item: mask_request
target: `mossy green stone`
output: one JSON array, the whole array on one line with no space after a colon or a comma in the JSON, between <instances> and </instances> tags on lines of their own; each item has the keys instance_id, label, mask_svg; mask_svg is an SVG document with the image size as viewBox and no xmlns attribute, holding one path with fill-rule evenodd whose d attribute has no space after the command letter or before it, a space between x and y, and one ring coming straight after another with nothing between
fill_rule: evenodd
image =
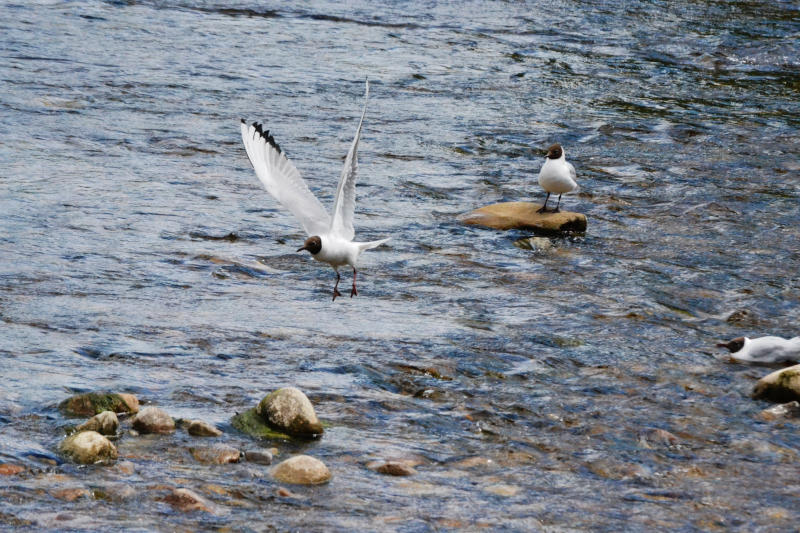
<instances>
[{"instance_id":1,"label":"mossy green stone","mask_svg":"<svg viewBox=\"0 0 800 533\"><path fill-rule=\"evenodd\" d=\"M63 401L59 405L59 409L67 416L93 416L105 411L111 411L117 413L135 413L136 411L125 400L122 396L116 393L98 392L92 392L73 396Z\"/></svg>"},{"instance_id":2,"label":"mossy green stone","mask_svg":"<svg viewBox=\"0 0 800 533\"><path fill-rule=\"evenodd\" d=\"M259 438L285 440L290 440L292 436L274 429L257 413L257 408L252 408L234 416L231 421L234 428L248 435Z\"/></svg>"}]
</instances>

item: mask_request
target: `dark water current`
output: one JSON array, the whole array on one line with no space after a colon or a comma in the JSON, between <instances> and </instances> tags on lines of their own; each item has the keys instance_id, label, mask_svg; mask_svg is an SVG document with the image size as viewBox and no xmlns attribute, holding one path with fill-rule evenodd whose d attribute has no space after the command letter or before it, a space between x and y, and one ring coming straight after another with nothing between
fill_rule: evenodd
<instances>
[{"instance_id":1,"label":"dark water current","mask_svg":"<svg viewBox=\"0 0 800 533\"><path fill-rule=\"evenodd\" d=\"M39 530L449 530L787 530L800 519L800 424L761 421L756 415L769 404L748 398L754 382L770 370L727 363L713 343L740 335L800 335L800 9L794 1L495 2L279 3L190 1L1 2L0 18L0 462L25 466L23 474L0 477L0 527ZM255 442L230 426L230 418L276 388L290 384L306 391L328 428L322 440L309 443L267 442L285 458L299 451L322 459L334 472L331 483L316 488L291 487L297 498L278 497L267 468L248 463L212 467L195 462L187 451L195 440L182 432L159 438L122 437L116 444L134 473L107 466L81 467L61 462L56 449L70 423L54 406L72 393L93 390L128 391L178 417L206 419L227 431L221 441L244 449ZM329 301L334 272L294 251L306 236L259 186L239 140L238 117L264 122L327 206L357 122L367 75L373 87L361 145L356 230L361 241L393 236L390 245L364 254L358 298ZM564 198L565 207L588 215L587 234L552 240L553 249L532 252L513 245L528 234L463 226L457 216L489 202L542 199L535 179L547 145L560 140L578 171L582 194ZM177 512L161 500L168 487L188 487L218 505L215 514ZM418 473L406 479L380 475L364 466L376 458L414 460ZM654 427L672 432L680 442L670 446L639 438ZM92 495L69 503L53 494L68 487L87 488ZM750 311L744 324L725 321L736 310Z\"/></svg>"}]
</instances>

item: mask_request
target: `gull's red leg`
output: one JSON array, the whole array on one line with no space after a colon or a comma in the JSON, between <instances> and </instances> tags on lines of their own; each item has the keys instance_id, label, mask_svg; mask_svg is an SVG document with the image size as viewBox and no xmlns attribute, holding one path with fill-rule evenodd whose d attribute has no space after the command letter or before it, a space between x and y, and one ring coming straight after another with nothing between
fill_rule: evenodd
<instances>
[{"instance_id":1,"label":"gull's red leg","mask_svg":"<svg viewBox=\"0 0 800 533\"><path fill-rule=\"evenodd\" d=\"M336 283L333 292L333 297L332 301L335 301L336 296L341 296L341 294L338 290L338 286L340 279L340 275L338 271L336 271L337 277Z\"/></svg>"},{"instance_id":2,"label":"gull's red leg","mask_svg":"<svg viewBox=\"0 0 800 533\"><path fill-rule=\"evenodd\" d=\"M358 295L358 294L356 286L356 275L357 273L355 268L353 268L353 281L351 293L351 298Z\"/></svg>"}]
</instances>

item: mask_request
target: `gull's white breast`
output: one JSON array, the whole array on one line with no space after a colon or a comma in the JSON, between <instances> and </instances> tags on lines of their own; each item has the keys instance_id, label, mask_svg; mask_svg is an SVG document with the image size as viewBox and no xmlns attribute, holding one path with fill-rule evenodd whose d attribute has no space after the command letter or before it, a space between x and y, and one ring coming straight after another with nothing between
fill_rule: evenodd
<instances>
[{"instance_id":1,"label":"gull's white breast","mask_svg":"<svg viewBox=\"0 0 800 533\"><path fill-rule=\"evenodd\" d=\"M578 186L571 175L571 164L566 161L563 157L559 159L547 159L541 169L537 180L544 190L550 193L561 194L567 193L572 191Z\"/></svg>"}]
</instances>

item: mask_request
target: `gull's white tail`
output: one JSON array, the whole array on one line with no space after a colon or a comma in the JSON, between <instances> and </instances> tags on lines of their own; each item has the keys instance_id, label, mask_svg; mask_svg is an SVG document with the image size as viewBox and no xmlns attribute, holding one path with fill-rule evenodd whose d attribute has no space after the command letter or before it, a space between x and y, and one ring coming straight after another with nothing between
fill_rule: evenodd
<instances>
[{"instance_id":1,"label":"gull's white tail","mask_svg":"<svg viewBox=\"0 0 800 533\"><path fill-rule=\"evenodd\" d=\"M390 240L390 238L386 238L380 240L368 242L358 242L353 244L358 245L359 253L369 249L375 248L385 243Z\"/></svg>"}]
</instances>

